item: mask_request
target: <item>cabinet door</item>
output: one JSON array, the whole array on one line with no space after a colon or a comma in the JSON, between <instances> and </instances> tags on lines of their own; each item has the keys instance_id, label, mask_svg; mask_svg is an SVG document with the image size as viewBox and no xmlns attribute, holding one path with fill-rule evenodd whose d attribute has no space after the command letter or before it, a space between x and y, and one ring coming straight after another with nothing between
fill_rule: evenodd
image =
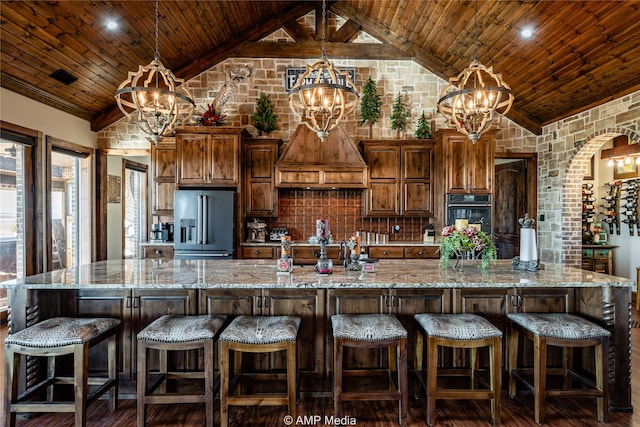
<instances>
[{"instance_id":1,"label":"cabinet door","mask_svg":"<svg viewBox=\"0 0 640 427\"><path fill-rule=\"evenodd\" d=\"M383 258L392 259L400 259L404 258L404 248L400 246L369 246L369 257L374 258L385 259Z\"/></svg>"},{"instance_id":2,"label":"cabinet door","mask_svg":"<svg viewBox=\"0 0 640 427\"><path fill-rule=\"evenodd\" d=\"M244 246L241 248L242 258L245 259L274 259L273 251L273 247L265 246Z\"/></svg>"},{"instance_id":3,"label":"cabinet door","mask_svg":"<svg viewBox=\"0 0 640 427\"><path fill-rule=\"evenodd\" d=\"M240 315L255 315L259 314L258 301L262 292L258 289L208 289L200 291L199 306L199 314L225 315L228 316L227 322L231 321L233 317Z\"/></svg>"},{"instance_id":4,"label":"cabinet door","mask_svg":"<svg viewBox=\"0 0 640 427\"><path fill-rule=\"evenodd\" d=\"M468 191L471 193L492 193L494 169L494 156L495 148L493 134L483 134L476 144L468 142L468 155L467 162L469 170L469 186Z\"/></svg>"},{"instance_id":5,"label":"cabinet door","mask_svg":"<svg viewBox=\"0 0 640 427\"><path fill-rule=\"evenodd\" d=\"M186 134L177 136L178 183L183 184L203 184L208 181L209 167L209 156L208 135L190 134Z\"/></svg>"},{"instance_id":6,"label":"cabinet door","mask_svg":"<svg viewBox=\"0 0 640 427\"><path fill-rule=\"evenodd\" d=\"M246 184L245 203L246 215L262 217L267 216L277 216L277 191L275 187L275 164L277 160L278 144L257 144L245 146L244 157Z\"/></svg>"},{"instance_id":7,"label":"cabinet door","mask_svg":"<svg viewBox=\"0 0 640 427\"><path fill-rule=\"evenodd\" d=\"M372 216L395 216L400 214L400 209L398 189L399 164L400 162L399 147L390 145L365 145L364 153L366 161L369 166L369 187L365 192L365 215Z\"/></svg>"},{"instance_id":8,"label":"cabinet door","mask_svg":"<svg viewBox=\"0 0 640 427\"><path fill-rule=\"evenodd\" d=\"M209 155L208 182L221 185L237 185L238 181L238 160L239 138L235 136L225 136L211 135L209 142Z\"/></svg>"},{"instance_id":9,"label":"cabinet door","mask_svg":"<svg viewBox=\"0 0 640 427\"><path fill-rule=\"evenodd\" d=\"M388 312L388 301L389 295L387 289L327 289L327 316L326 323L327 331L325 340L326 356L325 360L327 372L332 372L333 356L333 339L331 323L331 316L335 314L366 314L383 313ZM355 351L351 348L345 348L344 355L344 367L381 367L383 360L379 351L375 350L371 350L359 349Z\"/></svg>"},{"instance_id":10,"label":"cabinet door","mask_svg":"<svg viewBox=\"0 0 640 427\"><path fill-rule=\"evenodd\" d=\"M467 148L467 138L462 135L447 135L444 139L446 158L445 157L446 167L446 193L467 193L468 181Z\"/></svg>"},{"instance_id":11,"label":"cabinet door","mask_svg":"<svg viewBox=\"0 0 640 427\"><path fill-rule=\"evenodd\" d=\"M410 259L439 259L440 255L438 246L419 246L415 247L405 247L405 258Z\"/></svg>"},{"instance_id":12,"label":"cabinet door","mask_svg":"<svg viewBox=\"0 0 640 427\"><path fill-rule=\"evenodd\" d=\"M120 332L119 374L121 379L132 379L136 360L134 356L135 334L133 334L131 304L131 291L115 290L90 290L82 289L77 292L75 299L75 315L79 317L109 317L121 319ZM107 371L107 345L106 341L91 348L89 358L91 370Z\"/></svg>"},{"instance_id":13,"label":"cabinet door","mask_svg":"<svg viewBox=\"0 0 640 427\"><path fill-rule=\"evenodd\" d=\"M324 296L324 291L315 289L264 289L263 315L279 315L298 316L302 319L298 335L298 368L301 373L321 378L324 370ZM284 351L270 354L271 359L269 365L270 369L283 369L287 366Z\"/></svg>"},{"instance_id":14,"label":"cabinet door","mask_svg":"<svg viewBox=\"0 0 640 427\"><path fill-rule=\"evenodd\" d=\"M176 146L174 140L171 144L164 141L156 145L152 145L152 158L153 190L152 198L153 200L153 214L170 215L173 213L173 196L175 188L176 178Z\"/></svg>"},{"instance_id":15,"label":"cabinet door","mask_svg":"<svg viewBox=\"0 0 640 427\"><path fill-rule=\"evenodd\" d=\"M431 183L431 168L432 148L429 146L406 146L401 149L402 158L401 165L402 172L401 175L402 197L401 212L403 216L423 216L432 214L433 194Z\"/></svg>"}]
</instances>

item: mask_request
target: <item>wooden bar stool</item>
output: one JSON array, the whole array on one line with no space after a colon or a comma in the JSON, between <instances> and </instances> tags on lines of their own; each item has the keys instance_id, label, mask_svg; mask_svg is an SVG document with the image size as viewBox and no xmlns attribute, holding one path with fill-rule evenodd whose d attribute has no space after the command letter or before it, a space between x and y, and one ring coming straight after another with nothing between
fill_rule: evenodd
<instances>
[{"instance_id":1,"label":"wooden bar stool","mask_svg":"<svg viewBox=\"0 0 640 427\"><path fill-rule=\"evenodd\" d=\"M424 385L426 389L427 415L427 425L432 426L435 420L436 399L485 399L491 401L491 415L494 425L500 425L502 364L502 332L485 318L475 314L425 314L413 315L417 323L415 346L415 368L418 375L422 370L424 351L424 337L427 337L427 362ZM469 369L438 369L438 346L465 349L469 349ZM476 376L477 364L477 349L488 346L489 354L489 376L488 387L482 389L476 388L476 380L481 378ZM470 389L437 387L438 376L451 376L469 375L470 379Z\"/></svg>"},{"instance_id":2,"label":"wooden bar stool","mask_svg":"<svg viewBox=\"0 0 640 427\"><path fill-rule=\"evenodd\" d=\"M343 401L369 400L397 400L399 405L399 424L406 427L408 406L407 349L407 331L395 316L388 314L344 314L342 315L332 315L331 320L334 340L333 381L334 415L336 419L342 417ZM362 376L363 372L372 374L375 370L369 369L343 369L343 357L344 347L363 348L389 348L389 369L385 371L389 377L389 386L388 390L350 391L343 391L344 377L353 376ZM397 375L395 385L391 373L395 368Z\"/></svg>"},{"instance_id":3,"label":"wooden bar stool","mask_svg":"<svg viewBox=\"0 0 640 427\"><path fill-rule=\"evenodd\" d=\"M594 323L576 315L563 313L515 313L506 315L509 321L508 351L509 393L510 398L516 397L516 379L521 381L534 395L534 417L537 424L543 424L545 401L547 397L578 398L595 397L597 404L597 418L599 422L606 423L608 410L607 362L610 332ZM593 380L572 369L572 349L576 347L591 347L594 346L595 374L595 387L592 386ZM518 368L519 334L533 341L534 361L533 368ZM563 366L560 370L547 367L547 346L562 347L568 349L568 355L563 358ZM563 389L552 389L547 387L547 375L564 375ZM581 383L582 388L568 388L570 376ZM524 376L533 373L533 386Z\"/></svg>"},{"instance_id":4,"label":"wooden bar stool","mask_svg":"<svg viewBox=\"0 0 640 427\"><path fill-rule=\"evenodd\" d=\"M137 334L137 346L138 350L137 365L137 426L142 427L146 425L146 413L147 405L160 404L205 403L205 413L206 425L213 425L214 419L215 372L214 365L214 343L226 319L226 316L203 315L199 316L165 315L154 321ZM169 372L167 366L167 351L181 351L202 348L204 352L204 370L195 372L191 371ZM204 392L200 394L181 392L166 392L166 381L176 379L193 379L204 380ZM159 367L158 378L150 384L147 363L147 349L153 349L159 351Z\"/></svg>"},{"instance_id":5,"label":"wooden bar stool","mask_svg":"<svg viewBox=\"0 0 640 427\"><path fill-rule=\"evenodd\" d=\"M297 336L301 321L301 317L291 316L237 316L219 336L220 348L220 364L221 388L220 392L221 410L221 427L228 426L228 415L229 406L277 406L284 405L288 406L288 413L294 421L296 417L297 383ZM242 353L270 353L279 351L286 351L286 372L282 374L269 372L265 374L249 373L242 373ZM241 382L243 376L255 379L286 379L287 389L286 393L257 393L249 394L241 390ZM230 355L234 351L234 376L231 372ZM232 378L235 386L229 386ZM239 394L233 393L239 390Z\"/></svg>"},{"instance_id":6,"label":"wooden bar stool","mask_svg":"<svg viewBox=\"0 0 640 427\"><path fill-rule=\"evenodd\" d=\"M16 413L33 412L75 412L75 427L82 427L86 425L87 406L96 400L105 393L109 392L109 411L114 412L117 408L118 386L117 370L118 338L120 320L109 318L76 318L60 317L45 320L9 336L5 340L5 365L6 369L5 390L5 426L14 426L16 421ZM19 397L18 390L21 356L47 357L47 377L38 383L30 386ZM107 339L108 363L107 377L88 376L89 348ZM56 357L73 354L73 376L64 376L56 375ZM54 386L59 384L74 385L74 401L53 401ZM44 388L47 393L46 401L34 400Z\"/></svg>"}]
</instances>

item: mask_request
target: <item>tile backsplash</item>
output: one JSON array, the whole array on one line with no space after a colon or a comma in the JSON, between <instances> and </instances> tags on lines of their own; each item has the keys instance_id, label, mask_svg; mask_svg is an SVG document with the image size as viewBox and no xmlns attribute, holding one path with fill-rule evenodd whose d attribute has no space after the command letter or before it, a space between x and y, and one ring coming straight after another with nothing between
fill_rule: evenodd
<instances>
[{"instance_id":1,"label":"tile backsplash","mask_svg":"<svg viewBox=\"0 0 640 427\"><path fill-rule=\"evenodd\" d=\"M305 241L315 234L315 220L321 218L328 219L333 239L337 241L349 239L358 230L389 235L389 242L400 241L421 241L424 229L429 223L429 218L373 218L363 217L363 190L322 190L280 189L278 200L278 217L267 220L269 230L275 227L286 227L294 241ZM401 230L397 233L392 233L393 225L399 225Z\"/></svg>"}]
</instances>

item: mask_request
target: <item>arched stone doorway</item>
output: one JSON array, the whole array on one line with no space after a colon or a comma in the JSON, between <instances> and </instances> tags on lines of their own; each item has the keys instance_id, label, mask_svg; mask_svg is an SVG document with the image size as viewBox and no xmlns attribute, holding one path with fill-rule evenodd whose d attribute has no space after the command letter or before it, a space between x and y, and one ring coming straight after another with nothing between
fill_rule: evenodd
<instances>
[{"instance_id":1,"label":"arched stone doorway","mask_svg":"<svg viewBox=\"0 0 640 427\"><path fill-rule=\"evenodd\" d=\"M562 229L562 245L563 263L569 266L581 267L582 223L582 182L585 170L592 156L599 151L604 144L616 136L625 135L637 144L640 144L640 134L628 129L620 128L607 128L585 139L584 144L576 146L574 155L569 161L563 186L562 199L563 220L561 225Z\"/></svg>"}]
</instances>

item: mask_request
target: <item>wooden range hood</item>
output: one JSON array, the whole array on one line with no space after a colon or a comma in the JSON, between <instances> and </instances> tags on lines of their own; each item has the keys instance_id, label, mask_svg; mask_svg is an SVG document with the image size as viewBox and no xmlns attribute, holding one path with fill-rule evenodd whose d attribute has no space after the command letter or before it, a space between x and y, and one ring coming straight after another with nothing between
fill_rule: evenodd
<instances>
[{"instance_id":1,"label":"wooden range hood","mask_svg":"<svg viewBox=\"0 0 640 427\"><path fill-rule=\"evenodd\" d=\"M346 188L359 189L367 188L368 182L367 166L355 144L348 136L343 127L339 126L330 132L325 141L321 141L318 136L302 123L297 129L291 140L287 145L275 166L277 188L330 189Z\"/></svg>"}]
</instances>

